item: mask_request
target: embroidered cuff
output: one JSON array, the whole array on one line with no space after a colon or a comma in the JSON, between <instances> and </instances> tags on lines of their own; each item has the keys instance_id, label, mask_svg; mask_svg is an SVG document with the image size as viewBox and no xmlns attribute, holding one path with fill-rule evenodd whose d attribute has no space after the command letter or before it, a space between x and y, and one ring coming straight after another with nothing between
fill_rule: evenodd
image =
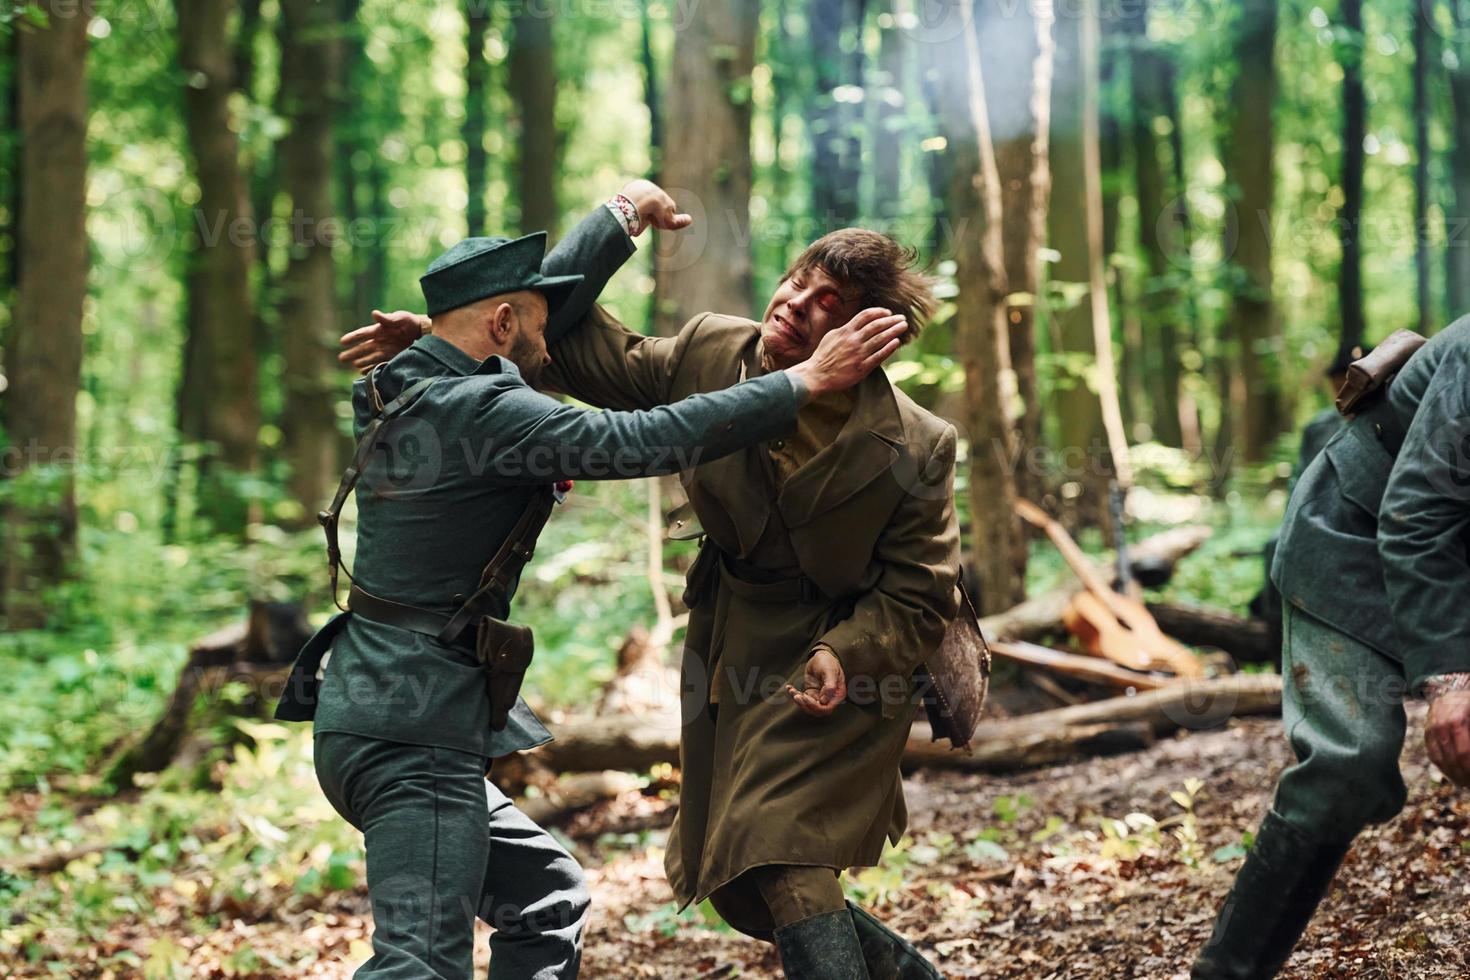
<instances>
[{"instance_id":1,"label":"embroidered cuff","mask_svg":"<svg viewBox=\"0 0 1470 980\"><path fill-rule=\"evenodd\" d=\"M1441 695L1452 692L1470 690L1470 671L1437 675L1429 678L1424 682L1423 691L1426 700L1432 703Z\"/></svg>"},{"instance_id":2,"label":"embroidered cuff","mask_svg":"<svg viewBox=\"0 0 1470 980\"><path fill-rule=\"evenodd\" d=\"M642 230L643 226L637 209L631 200L624 195L618 194L606 202L606 206L619 221L630 238L636 237Z\"/></svg>"}]
</instances>

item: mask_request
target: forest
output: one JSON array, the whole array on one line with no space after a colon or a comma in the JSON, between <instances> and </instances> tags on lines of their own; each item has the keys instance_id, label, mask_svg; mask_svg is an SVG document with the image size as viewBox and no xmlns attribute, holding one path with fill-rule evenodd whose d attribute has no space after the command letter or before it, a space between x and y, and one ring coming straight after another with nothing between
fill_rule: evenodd
<instances>
[{"instance_id":1,"label":"forest","mask_svg":"<svg viewBox=\"0 0 1470 980\"><path fill-rule=\"evenodd\" d=\"M1337 418L1331 372L1402 328L1431 337L1470 310L1470 0L0 0L0 704L0 973L13 977L346 978L374 953L363 837L332 808L314 774L312 728L272 717L290 662L336 607L317 520L353 454L353 371L339 360L339 338L384 311L425 311L420 281L430 260L466 236L565 235L635 178L655 181L694 219L686 232L647 231L599 301L636 332L667 337L705 310L758 318L794 257L828 231L867 227L910 247L938 285L931 322L882 368L893 385L959 433L954 493L964 574L993 657L985 713L967 750L932 741L922 710L902 756L908 827L877 864L842 876L845 894L906 935L949 977L1182 977L1205 940L1293 750L1282 728L1281 613L1265 569L1292 488L1308 463L1303 428ZM681 598L697 545L665 531L684 494L677 478L578 483L545 529L512 607L537 644L522 692L557 740L497 762L489 778L585 868L592 900L583 977L782 977L775 948L740 935L705 900L680 911L663 869L680 791L679 664L690 613ZM1402 814L1361 834L1283 977L1465 977L1470 803L1425 755L1423 703L1409 704ZM1145 620L1163 653L1125 665L1087 621L1089 595L1110 627ZM344 559L351 568L356 510L343 516ZM483 921L474 946L479 971L491 957Z\"/></svg>"}]
</instances>

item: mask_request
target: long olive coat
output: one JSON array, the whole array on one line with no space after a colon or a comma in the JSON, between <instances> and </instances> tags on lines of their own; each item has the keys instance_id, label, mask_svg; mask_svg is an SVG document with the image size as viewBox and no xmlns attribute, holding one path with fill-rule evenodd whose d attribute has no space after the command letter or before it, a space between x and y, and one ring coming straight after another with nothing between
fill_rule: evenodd
<instances>
[{"instance_id":1,"label":"long olive coat","mask_svg":"<svg viewBox=\"0 0 1470 980\"><path fill-rule=\"evenodd\" d=\"M668 843L665 871L682 906L709 896L754 866L790 864L843 868L876 864L886 839L898 840L907 822L898 764L916 707L910 675L941 639L954 610L960 550L952 490L956 433L951 426L909 401L879 370L858 386L853 412L835 440L779 485L767 442L684 473L690 500L706 535L685 596L691 608L683 667L682 803ZM647 409L760 375L757 323L709 313L695 318L675 337L649 338L627 330L599 309L554 345L549 383L593 404L622 409ZM850 699L824 720L805 715L781 690L787 682L800 688L806 660L818 642L833 649L847 676ZM733 924L757 934L770 926L750 918Z\"/></svg>"}]
</instances>

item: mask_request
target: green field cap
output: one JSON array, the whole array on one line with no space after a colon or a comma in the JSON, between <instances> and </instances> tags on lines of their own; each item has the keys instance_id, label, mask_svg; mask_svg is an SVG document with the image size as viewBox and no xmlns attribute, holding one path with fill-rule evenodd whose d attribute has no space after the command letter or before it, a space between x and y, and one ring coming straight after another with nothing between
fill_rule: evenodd
<instances>
[{"instance_id":1,"label":"green field cap","mask_svg":"<svg viewBox=\"0 0 1470 980\"><path fill-rule=\"evenodd\" d=\"M548 306L548 317L552 316L583 279L581 275L546 277L540 271L546 248L546 232L538 232L515 239L496 237L474 237L463 239L431 262L420 282L427 304L427 313L431 317L485 298L526 289L542 291Z\"/></svg>"}]
</instances>

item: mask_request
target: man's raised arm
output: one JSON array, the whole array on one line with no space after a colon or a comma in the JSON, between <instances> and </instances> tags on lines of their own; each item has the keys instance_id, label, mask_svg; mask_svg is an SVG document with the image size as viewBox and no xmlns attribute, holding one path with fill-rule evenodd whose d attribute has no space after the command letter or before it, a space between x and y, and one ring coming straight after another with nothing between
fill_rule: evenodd
<instances>
[{"instance_id":1,"label":"man's raised arm","mask_svg":"<svg viewBox=\"0 0 1470 980\"><path fill-rule=\"evenodd\" d=\"M585 279L546 328L546 341L554 362L543 375L548 386L600 407L628 410L649 408L665 403L675 355L673 342L650 338L630 330L594 303L608 281L634 251L633 239L650 227L672 232L689 227L693 218L679 212L672 198L653 182L641 179L628 182L620 193L583 219L543 260L542 273L548 276L582 274ZM429 317L408 311L372 311L374 322L343 335L339 360L363 372L405 350L429 328Z\"/></svg>"}]
</instances>

